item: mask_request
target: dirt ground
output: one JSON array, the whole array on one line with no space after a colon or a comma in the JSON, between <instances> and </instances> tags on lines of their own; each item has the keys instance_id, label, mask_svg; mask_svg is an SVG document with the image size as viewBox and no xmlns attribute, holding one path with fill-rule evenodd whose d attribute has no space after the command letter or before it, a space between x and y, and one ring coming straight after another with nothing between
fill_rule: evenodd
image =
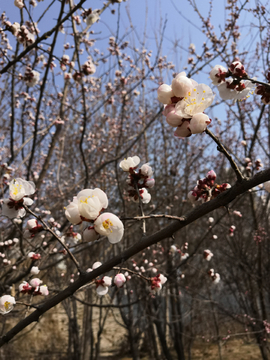
<instances>
[{"instance_id":1,"label":"dirt ground","mask_svg":"<svg viewBox=\"0 0 270 360\"><path fill-rule=\"evenodd\" d=\"M17 336L7 345L0 349L0 360L37 360L54 360L65 359L67 354L68 334L68 320L63 307L60 305L50 311L36 323L31 325L22 333ZM114 316L110 315L107 319L101 342L101 351L99 360L133 360L128 355L124 356L123 349L123 342L126 338L125 329L117 323L122 323L121 317L117 309L114 310ZM257 360L261 359L260 351L254 340L246 338L232 338L222 345L222 360ZM215 360L219 359L217 344L197 339L193 344L192 353L192 360ZM99 311L95 307L94 314L94 327L98 328ZM10 328L15 319L10 318L7 322L4 333ZM78 310L78 318L83 318L83 307ZM148 357L141 356L141 360L155 360ZM174 360L178 360L176 354L174 354ZM115 355L122 352L123 356Z\"/></svg>"}]
</instances>

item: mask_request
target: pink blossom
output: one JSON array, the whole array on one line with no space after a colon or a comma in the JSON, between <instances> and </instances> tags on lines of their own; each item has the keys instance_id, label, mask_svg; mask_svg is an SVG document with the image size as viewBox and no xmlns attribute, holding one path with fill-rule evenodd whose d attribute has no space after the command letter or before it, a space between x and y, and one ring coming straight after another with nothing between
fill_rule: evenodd
<instances>
[{"instance_id":1,"label":"pink blossom","mask_svg":"<svg viewBox=\"0 0 270 360\"><path fill-rule=\"evenodd\" d=\"M114 279L114 283L118 288L123 287L123 286L126 281L126 276L125 278L124 274L120 273L116 275Z\"/></svg>"}]
</instances>

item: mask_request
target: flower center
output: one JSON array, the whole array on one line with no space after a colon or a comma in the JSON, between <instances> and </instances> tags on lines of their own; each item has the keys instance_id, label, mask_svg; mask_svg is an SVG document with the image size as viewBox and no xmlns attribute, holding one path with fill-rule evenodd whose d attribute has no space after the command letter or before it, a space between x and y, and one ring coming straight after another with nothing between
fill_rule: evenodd
<instances>
[{"instance_id":1,"label":"flower center","mask_svg":"<svg viewBox=\"0 0 270 360\"><path fill-rule=\"evenodd\" d=\"M12 304L10 302L6 301L4 304L5 309L8 310L9 309L9 305Z\"/></svg>"},{"instance_id":2,"label":"flower center","mask_svg":"<svg viewBox=\"0 0 270 360\"><path fill-rule=\"evenodd\" d=\"M14 196L18 195L19 191L20 189L21 191L22 185L17 184L16 183L15 188L13 191L12 195Z\"/></svg>"},{"instance_id":3,"label":"flower center","mask_svg":"<svg viewBox=\"0 0 270 360\"><path fill-rule=\"evenodd\" d=\"M94 195L87 197L83 200L81 198L80 202L83 203L88 204L88 199L92 197L94 197Z\"/></svg>"},{"instance_id":4,"label":"flower center","mask_svg":"<svg viewBox=\"0 0 270 360\"><path fill-rule=\"evenodd\" d=\"M111 233L113 231L109 228L114 225L113 224L109 219L106 219L105 222L104 220L102 224L103 226L106 230L110 230Z\"/></svg>"}]
</instances>

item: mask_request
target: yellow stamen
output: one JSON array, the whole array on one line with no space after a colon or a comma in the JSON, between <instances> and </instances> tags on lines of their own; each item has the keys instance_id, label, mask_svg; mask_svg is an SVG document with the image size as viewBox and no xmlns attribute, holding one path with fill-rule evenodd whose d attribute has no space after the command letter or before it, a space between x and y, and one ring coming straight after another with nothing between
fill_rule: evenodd
<instances>
[{"instance_id":1,"label":"yellow stamen","mask_svg":"<svg viewBox=\"0 0 270 360\"><path fill-rule=\"evenodd\" d=\"M203 94L204 93L207 91L203 90Z\"/></svg>"},{"instance_id":2,"label":"yellow stamen","mask_svg":"<svg viewBox=\"0 0 270 360\"><path fill-rule=\"evenodd\" d=\"M4 303L4 307L6 308L7 311L9 308L9 306L11 303L7 301Z\"/></svg>"},{"instance_id":3,"label":"yellow stamen","mask_svg":"<svg viewBox=\"0 0 270 360\"><path fill-rule=\"evenodd\" d=\"M202 100L205 100L203 97Z\"/></svg>"},{"instance_id":4,"label":"yellow stamen","mask_svg":"<svg viewBox=\"0 0 270 360\"><path fill-rule=\"evenodd\" d=\"M191 92L188 92L188 96L191 96Z\"/></svg>"},{"instance_id":5,"label":"yellow stamen","mask_svg":"<svg viewBox=\"0 0 270 360\"><path fill-rule=\"evenodd\" d=\"M113 224L109 219L106 219L105 222L104 220L102 224L103 226L107 231L109 229L111 233L113 231L109 228L114 225Z\"/></svg>"},{"instance_id":6,"label":"yellow stamen","mask_svg":"<svg viewBox=\"0 0 270 360\"><path fill-rule=\"evenodd\" d=\"M87 203L88 198L85 198L85 200L80 200L81 204L82 203L88 204Z\"/></svg>"}]
</instances>

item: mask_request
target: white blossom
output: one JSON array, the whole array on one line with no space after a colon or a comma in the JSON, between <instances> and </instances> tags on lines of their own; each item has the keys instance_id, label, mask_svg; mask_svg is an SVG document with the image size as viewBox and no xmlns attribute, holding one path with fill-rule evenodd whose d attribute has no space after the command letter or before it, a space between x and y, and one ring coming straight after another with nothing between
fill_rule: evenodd
<instances>
[{"instance_id":1,"label":"white blossom","mask_svg":"<svg viewBox=\"0 0 270 360\"><path fill-rule=\"evenodd\" d=\"M100 262L95 262L92 267L93 270L101 266L103 264Z\"/></svg>"},{"instance_id":2,"label":"white blossom","mask_svg":"<svg viewBox=\"0 0 270 360\"><path fill-rule=\"evenodd\" d=\"M107 236L109 241L109 242L113 244L118 242L122 239L124 231L124 227L122 221L115 215L111 213L103 213L98 217L94 223L94 227L95 231L101 235Z\"/></svg>"},{"instance_id":3,"label":"white blossom","mask_svg":"<svg viewBox=\"0 0 270 360\"><path fill-rule=\"evenodd\" d=\"M6 314L10 312L13 308L16 303L15 298L9 295L3 295L0 299L0 313L2 314Z\"/></svg>"},{"instance_id":4,"label":"white blossom","mask_svg":"<svg viewBox=\"0 0 270 360\"><path fill-rule=\"evenodd\" d=\"M140 162L140 158L138 156L134 156L132 157L128 157L128 158L121 161L119 165L122 169L123 171L128 172L130 168L133 169L137 167Z\"/></svg>"},{"instance_id":5,"label":"white blossom","mask_svg":"<svg viewBox=\"0 0 270 360\"><path fill-rule=\"evenodd\" d=\"M189 124L189 128L192 134L202 133L202 132L206 130L207 126L208 125L209 125L211 121L207 115L202 113L196 113L191 119Z\"/></svg>"},{"instance_id":6,"label":"white blossom","mask_svg":"<svg viewBox=\"0 0 270 360\"><path fill-rule=\"evenodd\" d=\"M124 274L120 273L118 274L114 277L114 283L117 287L118 288L122 287L126 281L126 278Z\"/></svg>"},{"instance_id":7,"label":"white blossom","mask_svg":"<svg viewBox=\"0 0 270 360\"><path fill-rule=\"evenodd\" d=\"M180 72L172 81L172 85L171 83L172 90L175 96L178 97L184 97L188 95L188 93L192 91L193 85L191 79L187 78L185 72Z\"/></svg>"},{"instance_id":8,"label":"white blossom","mask_svg":"<svg viewBox=\"0 0 270 360\"><path fill-rule=\"evenodd\" d=\"M37 266L33 266L30 271L31 274L33 275L37 275L40 271L38 267Z\"/></svg>"},{"instance_id":9,"label":"white blossom","mask_svg":"<svg viewBox=\"0 0 270 360\"><path fill-rule=\"evenodd\" d=\"M30 77L29 79L25 81L27 86L32 87L38 84L40 77L40 76L39 72L35 71L36 70L31 70L31 79ZM34 35L31 34L31 41L35 42L34 41ZM29 73L28 76L29 77Z\"/></svg>"},{"instance_id":10,"label":"white blossom","mask_svg":"<svg viewBox=\"0 0 270 360\"><path fill-rule=\"evenodd\" d=\"M77 197L74 197L72 202L65 208L65 215L69 222L70 222L74 225L80 224L82 222L79 211L78 206L78 201Z\"/></svg>"},{"instance_id":11,"label":"white blossom","mask_svg":"<svg viewBox=\"0 0 270 360\"><path fill-rule=\"evenodd\" d=\"M152 177L153 173L153 171L151 167L147 162L146 164L142 165L141 169L139 170L141 170L141 174L143 174L143 175L148 177Z\"/></svg>"},{"instance_id":12,"label":"white blossom","mask_svg":"<svg viewBox=\"0 0 270 360\"><path fill-rule=\"evenodd\" d=\"M43 285L39 287L39 292L42 294L40 295L47 296L49 293L47 285Z\"/></svg>"},{"instance_id":13,"label":"white blossom","mask_svg":"<svg viewBox=\"0 0 270 360\"><path fill-rule=\"evenodd\" d=\"M196 114L204 112L205 109L211 105L214 99L213 93L210 87L204 84L195 84L189 92L185 95L184 99L178 102L175 107L176 111L176 114L183 118L187 119L191 118Z\"/></svg>"},{"instance_id":14,"label":"white blossom","mask_svg":"<svg viewBox=\"0 0 270 360\"><path fill-rule=\"evenodd\" d=\"M108 290L112 283L112 278L107 276L104 276L101 281L98 281L98 285L99 284L96 289L96 291L99 296L103 296L103 295L107 294Z\"/></svg>"},{"instance_id":15,"label":"white blossom","mask_svg":"<svg viewBox=\"0 0 270 360\"><path fill-rule=\"evenodd\" d=\"M20 9L22 9L24 7L24 3L23 0L15 0L14 3L14 5Z\"/></svg>"},{"instance_id":16,"label":"white blossom","mask_svg":"<svg viewBox=\"0 0 270 360\"><path fill-rule=\"evenodd\" d=\"M162 84L158 89L157 91L158 97L158 99L161 103L166 104L171 104L171 97L175 96L174 95L173 91L171 86L166 84Z\"/></svg>"},{"instance_id":17,"label":"white blossom","mask_svg":"<svg viewBox=\"0 0 270 360\"><path fill-rule=\"evenodd\" d=\"M24 196L28 196L34 194L35 192L35 185L33 182L24 180L20 178L16 178L18 179L14 179L10 182L9 189L9 194L11 199L15 201L17 201L21 200Z\"/></svg>"},{"instance_id":18,"label":"white blossom","mask_svg":"<svg viewBox=\"0 0 270 360\"><path fill-rule=\"evenodd\" d=\"M86 19L87 26L91 26L92 25L100 19L100 18L99 14L100 10L96 9L95 10L94 9L90 15L88 15L88 17Z\"/></svg>"},{"instance_id":19,"label":"white blossom","mask_svg":"<svg viewBox=\"0 0 270 360\"><path fill-rule=\"evenodd\" d=\"M212 80L212 84L215 85L219 85L220 83L226 81L222 79L224 79L224 75L229 71L226 68L220 65L215 65L213 69L210 72L210 79Z\"/></svg>"},{"instance_id":20,"label":"white blossom","mask_svg":"<svg viewBox=\"0 0 270 360\"><path fill-rule=\"evenodd\" d=\"M34 278L30 280L30 285L35 288L41 285L42 284L42 280L41 280L38 278Z\"/></svg>"},{"instance_id":21,"label":"white blossom","mask_svg":"<svg viewBox=\"0 0 270 360\"><path fill-rule=\"evenodd\" d=\"M106 209L108 205L108 200L107 196L101 189L97 188L93 190L91 189L86 189L79 192L77 196L78 202L78 208L80 215L89 220L94 220L99 216L100 212L102 209Z\"/></svg>"}]
</instances>

